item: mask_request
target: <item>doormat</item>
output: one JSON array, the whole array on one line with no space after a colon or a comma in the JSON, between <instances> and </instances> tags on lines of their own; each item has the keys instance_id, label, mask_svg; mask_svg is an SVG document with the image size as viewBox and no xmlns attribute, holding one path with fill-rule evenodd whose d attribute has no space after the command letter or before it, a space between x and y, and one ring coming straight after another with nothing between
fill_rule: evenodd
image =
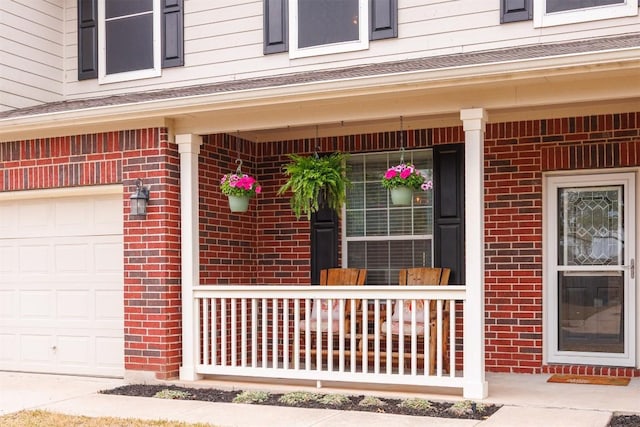
<instances>
[{"instance_id":1,"label":"doormat","mask_svg":"<svg viewBox=\"0 0 640 427\"><path fill-rule=\"evenodd\" d=\"M569 375L553 374L546 382L558 383L585 384L604 385L627 386L630 381L630 377L616 377L598 376L576 375Z\"/></svg>"}]
</instances>

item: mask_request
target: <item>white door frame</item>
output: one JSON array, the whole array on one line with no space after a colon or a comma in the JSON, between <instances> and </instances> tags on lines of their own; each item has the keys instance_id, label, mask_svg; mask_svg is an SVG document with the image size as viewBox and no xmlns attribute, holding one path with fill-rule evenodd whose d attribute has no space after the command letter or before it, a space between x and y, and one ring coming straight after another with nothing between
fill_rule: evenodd
<instances>
[{"instance_id":1,"label":"white door frame","mask_svg":"<svg viewBox=\"0 0 640 427\"><path fill-rule=\"evenodd\" d=\"M636 366L636 353L638 342L636 333L638 320L636 308L638 304L636 288L636 279L631 277L629 268L631 260L636 258L638 240L635 222L638 197L636 190L636 171L618 171L610 173L599 171L590 171L578 174L550 174L543 176L543 249L544 253L543 264L543 331L544 363L580 364L631 367ZM624 288L625 299L623 320L624 324L624 353L571 352L558 350L558 303L557 280L557 213L558 205L557 192L560 187L587 187L604 185L624 185L625 241L633 243L625 245L624 262L626 277Z\"/></svg>"}]
</instances>

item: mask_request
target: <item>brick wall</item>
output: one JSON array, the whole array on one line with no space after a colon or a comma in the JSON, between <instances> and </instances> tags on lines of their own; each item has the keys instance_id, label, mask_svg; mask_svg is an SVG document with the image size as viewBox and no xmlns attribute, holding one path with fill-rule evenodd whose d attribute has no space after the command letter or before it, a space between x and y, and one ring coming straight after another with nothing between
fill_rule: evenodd
<instances>
[{"instance_id":1,"label":"brick wall","mask_svg":"<svg viewBox=\"0 0 640 427\"><path fill-rule=\"evenodd\" d=\"M491 124L487 127L485 149L486 301L486 366L489 371L533 373L572 373L640 375L640 370L566 366L542 366L542 172L578 169L599 169L640 165L640 113L596 116Z\"/></svg>"},{"instance_id":2,"label":"brick wall","mask_svg":"<svg viewBox=\"0 0 640 427\"><path fill-rule=\"evenodd\" d=\"M155 372L158 378L176 377L180 362L180 256L179 177L179 161L175 144L168 143L166 129L143 129L137 130L0 143L0 191L14 191L112 184L123 184L124 247L124 261L125 369ZM129 217L129 197L139 177L151 189L149 212L145 219Z\"/></svg>"}]
</instances>

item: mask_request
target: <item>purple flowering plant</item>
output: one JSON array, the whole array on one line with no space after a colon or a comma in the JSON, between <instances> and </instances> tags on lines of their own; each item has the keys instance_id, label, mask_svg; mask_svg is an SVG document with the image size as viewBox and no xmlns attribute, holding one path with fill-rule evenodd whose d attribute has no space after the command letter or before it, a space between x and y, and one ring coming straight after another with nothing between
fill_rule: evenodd
<instances>
[{"instance_id":1,"label":"purple flowering plant","mask_svg":"<svg viewBox=\"0 0 640 427\"><path fill-rule=\"evenodd\" d=\"M257 194L261 193L261 187L257 181L251 175L236 172L224 175L221 179L221 190L223 194L239 197L253 197Z\"/></svg>"},{"instance_id":2,"label":"purple flowering plant","mask_svg":"<svg viewBox=\"0 0 640 427\"><path fill-rule=\"evenodd\" d=\"M387 170L382 179L382 184L384 188L389 189L401 186L405 186L414 190L420 190L427 191L432 189L433 185L432 180L427 180L421 172L410 163L402 163L391 167Z\"/></svg>"}]
</instances>

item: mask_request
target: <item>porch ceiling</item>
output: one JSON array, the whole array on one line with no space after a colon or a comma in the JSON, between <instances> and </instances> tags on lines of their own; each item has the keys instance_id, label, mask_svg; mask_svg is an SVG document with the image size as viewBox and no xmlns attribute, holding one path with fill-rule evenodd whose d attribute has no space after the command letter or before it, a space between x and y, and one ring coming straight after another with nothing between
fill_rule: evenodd
<instances>
[{"instance_id":1,"label":"porch ceiling","mask_svg":"<svg viewBox=\"0 0 640 427\"><path fill-rule=\"evenodd\" d=\"M421 59L401 63L379 64L346 70L331 70L308 76L294 75L236 82L226 87L222 85L178 89L161 93L137 93L126 96L113 96L95 100L78 100L0 113L0 141L56 136L166 125L176 134L240 133L244 138L259 142L315 136L324 136L399 129L401 115L405 129L460 125L459 111L466 108L481 107L487 110L491 122L596 114L606 112L639 111L640 105L640 68L640 35L619 38L627 45L602 44L595 52L589 41L572 43L571 49L559 50L557 46L535 46L506 55L505 51Z\"/></svg>"}]
</instances>

